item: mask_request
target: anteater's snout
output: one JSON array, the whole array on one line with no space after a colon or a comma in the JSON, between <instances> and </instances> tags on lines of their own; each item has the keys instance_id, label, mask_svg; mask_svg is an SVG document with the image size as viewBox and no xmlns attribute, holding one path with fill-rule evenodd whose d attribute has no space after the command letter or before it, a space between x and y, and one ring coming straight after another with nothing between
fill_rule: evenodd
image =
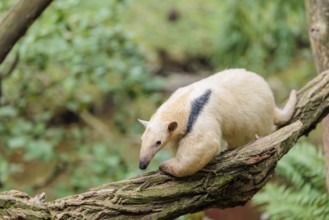
<instances>
[{"instance_id":1,"label":"anteater's snout","mask_svg":"<svg viewBox=\"0 0 329 220\"><path fill-rule=\"evenodd\" d=\"M145 160L140 160L139 164L139 168L143 170L145 170L148 166L149 162Z\"/></svg>"}]
</instances>

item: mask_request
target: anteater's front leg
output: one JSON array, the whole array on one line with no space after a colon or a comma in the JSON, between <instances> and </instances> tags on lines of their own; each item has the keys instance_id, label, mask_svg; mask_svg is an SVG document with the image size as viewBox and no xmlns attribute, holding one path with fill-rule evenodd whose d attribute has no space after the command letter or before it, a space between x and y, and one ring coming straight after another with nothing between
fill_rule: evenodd
<instances>
[{"instance_id":1,"label":"anteater's front leg","mask_svg":"<svg viewBox=\"0 0 329 220\"><path fill-rule=\"evenodd\" d=\"M179 144L178 150L175 157L161 164L160 169L165 172L169 174L177 177L181 177L191 175L195 173L200 170L207 164L216 156L220 149L220 143L219 138L213 136L209 134L207 135L197 135L190 133L189 136L185 137Z\"/></svg>"}]
</instances>

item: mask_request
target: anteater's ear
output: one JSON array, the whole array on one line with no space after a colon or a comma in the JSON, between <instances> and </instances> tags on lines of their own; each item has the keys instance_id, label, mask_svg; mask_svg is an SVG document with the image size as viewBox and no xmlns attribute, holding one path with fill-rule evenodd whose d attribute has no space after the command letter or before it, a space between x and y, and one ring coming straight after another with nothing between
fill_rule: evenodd
<instances>
[{"instance_id":1,"label":"anteater's ear","mask_svg":"<svg viewBox=\"0 0 329 220\"><path fill-rule=\"evenodd\" d=\"M168 128L167 129L170 134L172 132L175 131L178 126L178 123L174 121L174 122L169 123Z\"/></svg>"},{"instance_id":2,"label":"anteater's ear","mask_svg":"<svg viewBox=\"0 0 329 220\"><path fill-rule=\"evenodd\" d=\"M139 122L146 128L149 122L144 120L138 119Z\"/></svg>"}]
</instances>

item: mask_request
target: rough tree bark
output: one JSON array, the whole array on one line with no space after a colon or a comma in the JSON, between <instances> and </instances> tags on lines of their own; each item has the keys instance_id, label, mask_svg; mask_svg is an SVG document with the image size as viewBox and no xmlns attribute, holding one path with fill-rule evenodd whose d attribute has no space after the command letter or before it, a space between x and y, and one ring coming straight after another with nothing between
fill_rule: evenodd
<instances>
[{"instance_id":1,"label":"rough tree bark","mask_svg":"<svg viewBox=\"0 0 329 220\"><path fill-rule=\"evenodd\" d=\"M159 171L151 172L129 179L100 186L83 193L44 203L44 194L31 198L27 194L17 191L12 191L0 193L0 219L21 219L172 219L181 215L202 210L213 207L227 208L245 204L272 177L276 164L284 154L288 152L298 138L309 133L323 117L329 113L329 70L319 75L302 88L298 93L298 106L289 125L242 148L224 152L216 158L201 171L192 176L183 178L174 178Z\"/></svg>"},{"instance_id":2,"label":"rough tree bark","mask_svg":"<svg viewBox=\"0 0 329 220\"><path fill-rule=\"evenodd\" d=\"M329 69L329 0L305 0L305 3L307 11L309 28L309 34L312 50L314 55L314 59L317 69L318 73L322 72ZM329 194L329 115L323 121L324 130L323 133L323 144L324 154L326 165L326 181L327 191Z\"/></svg>"}]
</instances>

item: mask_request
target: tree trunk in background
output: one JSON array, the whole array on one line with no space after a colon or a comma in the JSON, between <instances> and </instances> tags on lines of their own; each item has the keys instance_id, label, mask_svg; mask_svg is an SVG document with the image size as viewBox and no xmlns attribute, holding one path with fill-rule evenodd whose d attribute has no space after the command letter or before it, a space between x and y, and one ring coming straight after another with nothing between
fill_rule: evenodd
<instances>
[{"instance_id":1,"label":"tree trunk in background","mask_svg":"<svg viewBox=\"0 0 329 220\"><path fill-rule=\"evenodd\" d=\"M36 20L52 1L53 0L20 0L8 13L3 19L0 24L0 65L15 44L25 33L32 23Z\"/></svg>"},{"instance_id":2,"label":"tree trunk in background","mask_svg":"<svg viewBox=\"0 0 329 220\"><path fill-rule=\"evenodd\" d=\"M316 66L318 74L322 72L329 69L329 0L305 0L305 3L308 17L309 31L309 36ZM324 154L326 165L326 183L328 194L329 192L329 115L323 121L324 130L323 137L323 144Z\"/></svg>"}]
</instances>

